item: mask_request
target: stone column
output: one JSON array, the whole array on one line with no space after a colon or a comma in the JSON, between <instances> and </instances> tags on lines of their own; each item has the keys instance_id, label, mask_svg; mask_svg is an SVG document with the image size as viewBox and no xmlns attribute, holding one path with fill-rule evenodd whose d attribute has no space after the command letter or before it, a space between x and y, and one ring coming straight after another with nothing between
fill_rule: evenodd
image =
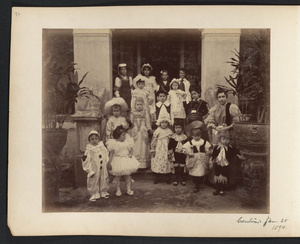
<instances>
[{"instance_id":1,"label":"stone column","mask_svg":"<svg viewBox=\"0 0 300 244\"><path fill-rule=\"evenodd\" d=\"M100 100L93 97L89 98L79 98L75 108L75 114L72 116L77 125L77 133L80 151L84 151L87 143L88 133L93 129L97 130L100 134L102 138L103 125L101 123L103 116L102 112L105 104L112 96L112 36L111 31L107 29L103 30L89 29L73 29L74 43L74 60L78 74L79 81L87 71L88 73L84 81L81 86L87 87L92 90L94 94L98 96Z\"/></svg>"},{"instance_id":2,"label":"stone column","mask_svg":"<svg viewBox=\"0 0 300 244\"><path fill-rule=\"evenodd\" d=\"M230 58L234 57L232 51L236 50L239 51L240 43L240 37L241 29L202 29L202 44L201 75L202 97L207 101L210 107L211 107L217 104L217 101L215 95L216 89L216 85L222 85L230 87L226 81L224 77L225 75L227 78L233 68L230 64L226 63ZM237 104L237 98L229 95L229 101Z\"/></svg>"}]
</instances>

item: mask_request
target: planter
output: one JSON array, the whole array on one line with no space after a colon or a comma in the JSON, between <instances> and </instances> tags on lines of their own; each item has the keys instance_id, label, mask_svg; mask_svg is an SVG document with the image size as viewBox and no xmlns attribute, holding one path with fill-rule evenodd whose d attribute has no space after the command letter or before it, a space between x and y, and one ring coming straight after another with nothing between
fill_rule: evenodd
<instances>
[{"instance_id":1,"label":"planter","mask_svg":"<svg viewBox=\"0 0 300 244\"><path fill-rule=\"evenodd\" d=\"M60 167L58 164L57 159L66 143L67 137L67 133L68 133L66 129L43 129L42 138L42 146L43 180L43 203L47 202L46 198L52 201L58 200L59 194L59 185L58 185L61 173Z\"/></svg>"},{"instance_id":2,"label":"planter","mask_svg":"<svg viewBox=\"0 0 300 244\"><path fill-rule=\"evenodd\" d=\"M267 124L252 124L243 122L239 122L234 124L234 138L239 149L242 154L245 158L242 164L242 168L243 184L245 191L241 198L243 206L262 207L267 206L269 198L269 162L270 132L270 126Z\"/></svg>"}]
</instances>

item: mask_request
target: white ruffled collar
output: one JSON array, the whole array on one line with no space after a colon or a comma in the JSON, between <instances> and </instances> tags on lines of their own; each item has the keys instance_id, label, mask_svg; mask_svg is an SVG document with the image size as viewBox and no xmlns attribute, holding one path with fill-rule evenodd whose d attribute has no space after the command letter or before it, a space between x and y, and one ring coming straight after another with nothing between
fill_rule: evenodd
<instances>
[{"instance_id":1,"label":"white ruffled collar","mask_svg":"<svg viewBox=\"0 0 300 244\"><path fill-rule=\"evenodd\" d=\"M204 144L204 140L202 138L198 141L196 141L193 139L191 140L192 144L193 145L198 146L202 146Z\"/></svg>"},{"instance_id":2,"label":"white ruffled collar","mask_svg":"<svg viewBox=\"0 0 300 244\"><path fill-rule=\"evenodd\" d=\"M169 106L170 104L170 103L167 99L164 103L160 102L160 101L156 103L156 106L161 107L163 105Z\"/></svg>"},{"instance_id":3,"label":"white ruffled collar","mask_svg":"<svg viewBox=\"0 0 300 244\"><path fill-rule=\"evenodd\" d=\"M187 136L184 134L183 133L179 135L175 133L172 135L172 138L176 141L183 141L187 139Z\"/></svg>"},{"instance_id":4,"label":"white ruffled collar","mask_svg":"<svg viewBox=\"0 0 300 244\"><path fill-rule=\"evenodd\" d=\"M86 149L87 150L91 151L98 152L104 149L105 149L105 147L102 141L98 143L99 144L95 146L90 144L87 144Z\"/></svg>"}]
</instances>

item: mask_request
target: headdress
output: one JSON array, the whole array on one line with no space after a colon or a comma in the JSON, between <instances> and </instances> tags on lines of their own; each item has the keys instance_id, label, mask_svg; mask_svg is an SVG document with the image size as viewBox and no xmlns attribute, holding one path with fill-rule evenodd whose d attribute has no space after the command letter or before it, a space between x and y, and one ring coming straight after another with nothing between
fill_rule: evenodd
<instances>
[{"instance_id":1,"label":"headdress","mask_svg":"<svg viewBox=\"0 0 300 244\"><path fill-rule=\"evenodd\" d=\"M174 126L178 125L182 125L180 126L184 127L184 119L178 118L174 118L173 126L174 124Z\"/></svg>"},{"instance_id":2,"label":"headdress","mask_svg":"<svg viewBox=\"0 0 300 244\"><path fill-rule=\"evenodd\" d=\"M141 68L142 73L145 68L149 68L151 72L153 70L152 66L148 63L144 64L143 64Z\"/></svg>"},{"instance_id":3,"label":"headdress","mask_svg":"<svg viewBox=\"0 0 300 244\"><path fill-rule=\"evenodd\" d=\"M90 131L90 133L88 135L88 141L92 135L97 135L100 139L100 134L95 130L94 130Z\"/></svg>"},{"instance_id":4,"label":"headdress","mask_svg":"<svg viewBox=\"0 0 300 244\"><path fill-rule=\"evenodd\" d=\"M207 130L206 126L203 122L199 121L193 121L193 122L187 125L185 130L188 137L192 136L191 135L191 131L194 129L200 129L202 133Z\"/></svg>"},{"instance_id":5,"label":"headdress","mask_svg":"<svg viewBox=\"0 0 300 244\"><path fill-rule=\"evenodd\" d=\"M125 67L127 67L127 64L125 63L121 63L118 65L118 69Z\"/></svg>"},{"instance_id":6,"label":"headdress","mask_svg":"<svg viewBox=\"0 0 300 244\"><path fill-rule=\"evenodd\" d=\"M167 113L163 114L160 114L159 118L157 120L156 125L159 126L161 125L159 124L163 121L167 121L170 125L172 121L171 122L170 115Z\"/></svg>"},{"instance_id":7,"label":"headdress","mask_svg":"<svg viewBox=\"0 0 300 244\"><path fill-rule=\"evenodd\" d=\"M174 78L171 82L169 86L170 86L170 89L172 89L172 85L175 83L179 84L178 85L178 89L180 85L180 84L178 80Z\"/></svg>"},{"instance_id":8,"label":"headdress","mask_svg":"<svg viewBox=\"0 0 300 244\"><path fill-rule=\"evenodd\" d=\"M115 98L115 97L113 98L106 103L104 107L104 112L106 115L110 115L112 114L112 110L111 108L115 105L119 105L121 108L121 112L124 112L128 110L128 106L124 99L121 97Z\"/></svg>"}]
</instances>

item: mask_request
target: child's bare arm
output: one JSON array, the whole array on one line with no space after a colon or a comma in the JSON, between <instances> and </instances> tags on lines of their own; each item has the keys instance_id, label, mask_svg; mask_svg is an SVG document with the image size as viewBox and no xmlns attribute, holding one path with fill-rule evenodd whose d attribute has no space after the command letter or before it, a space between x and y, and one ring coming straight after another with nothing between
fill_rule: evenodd
<instances>
[{"instance_id":1,"label":"child's bare arm","mask_svg":"<svg viewBox=\"0 0 300 244\"><path fill-rule=\"evenodd\" d=\"M109 154L109 160L107 166L107 168L108 170L112 170L112 165L111 164L114 153L113 149Z\"/></svg>"}]
</instances>

